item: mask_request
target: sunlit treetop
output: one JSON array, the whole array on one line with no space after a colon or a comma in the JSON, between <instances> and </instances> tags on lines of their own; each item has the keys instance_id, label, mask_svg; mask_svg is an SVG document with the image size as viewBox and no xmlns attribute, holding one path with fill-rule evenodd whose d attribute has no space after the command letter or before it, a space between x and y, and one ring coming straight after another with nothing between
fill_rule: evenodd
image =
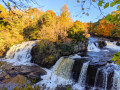
<instances>
[{"instance_id":1,"label":"sunlit treetop","mask_svg":"<svg viewBox=\"0 0 120 90\"><path fill-rule=\"evenodd\" d=\"M88 11L92 10L93 7L99 10L97 11L100 11L100 15L104 16L104 11L103 13L104 9L112 7L115 7L113 6L117 7L118 10L120 10L120 0L74 0L71 2L75 3L73 2L78 2L74 4L76 4L76 6L80 6L79 7L79 11L80 9L81 11L82 12L78 11L79 12L82 14L89 16L90 12ZM7 8L11 10L11 7L17 7L18 9L22 9L22 8L31 6L31 8L33 4L37 4L36 5L40 4L39 6L41 7L40 0L0 0L0 3L1 1L3 5L4 4ZM63 0L66 1L68 0ZM78 7L75 7L77 8L78 8ZM46 1L47 3L47 0ZM54 2L53 3L54 5Z\"/></svg>"}]
</instances>

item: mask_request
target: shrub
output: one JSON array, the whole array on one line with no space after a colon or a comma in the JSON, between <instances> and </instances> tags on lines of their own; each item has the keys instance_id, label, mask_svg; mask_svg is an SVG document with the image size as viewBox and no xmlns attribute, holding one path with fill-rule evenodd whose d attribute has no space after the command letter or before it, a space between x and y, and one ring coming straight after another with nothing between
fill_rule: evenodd
<instances>
[{"instance_id":1,"label":"shrub","mask_svg":"<svg viewBox=\"0 0 120 90\"><path fill-rule=\"evenodd\" d=\"M116 53L118 54L114 54L112 60L117 62L115 63L119 65L120 65L120 52Z\"/></svg>"}]
</instances>

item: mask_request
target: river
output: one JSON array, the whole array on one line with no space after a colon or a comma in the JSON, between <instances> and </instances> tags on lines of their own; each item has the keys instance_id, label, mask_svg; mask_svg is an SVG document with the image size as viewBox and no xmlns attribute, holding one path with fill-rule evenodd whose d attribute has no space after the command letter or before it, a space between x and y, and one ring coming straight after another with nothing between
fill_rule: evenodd
<instances>
[{"instance_id":1,"label":"river","mask_svg":"<svg viewBox=\"0 0 120 90\"><path fill-rule=\"evenodd\" d=\"M98 38L96 38L90 37L89 40L88 45L88 49L86 53L86 54L83 55L80 53L68 56L69 57L64 57L64 56L59 59L54 66L50 69L43 68L47 73L48 74L44 75L41 77L43 80L34 84L34 85L38 85L46 90L61 90L64 88L69 87L73 90L120 90L120 66L119 66L115 64L111 60L113 55L120 51L120 46L118 46L116 45L116 41L112 42L108 41L110 40L105 40L105 41ZM27 41L29 42L24 42L21 44L15 45L9 49L8 53L7 51L6 58L3 59L8 63L11 63L16 66L25 65L31 66L34 65L34 64L30 62L31 58L32 58L30 54L32 47L35 46L36 41ZM101 46L103 47L100 46L98 41L103 41L105 45ZM1 70L0 70L1 73L3 71Z\"/></svg>"}]
</instances>

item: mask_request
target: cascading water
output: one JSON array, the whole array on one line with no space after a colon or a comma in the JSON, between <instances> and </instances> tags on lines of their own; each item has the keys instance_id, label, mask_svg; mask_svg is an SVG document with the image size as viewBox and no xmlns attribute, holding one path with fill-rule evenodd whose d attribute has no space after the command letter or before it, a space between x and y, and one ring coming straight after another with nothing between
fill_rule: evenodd
<instances>
[{"instance_id":1,"label":"cascading water","mask_svg":"<svg viewBox=\"0 0 120 90\"><path fill-rule=\"evenodd\" d=\"M98 47L98 43L94 44L96 43L92 43L88 44L88 51L92 51L99 52L100 50Z\"/></svg>"},{"instance_id":2,"label":"cascading water","mask_svg":"<svg viewBox=\"0 0 120 90\"><path fill-rule=\"evenodd\" d=\"M88 48L87 46L88 51L92 51L99 52L100 51L98 43L95 41L99 40L95 38L88 38L90 39L88 43Z\"/></svg>"},{"instance_id":3,"label":"cascading water","mask_svg":"<svg viewBox=\"0 0 120 90\"><path fill-rule=\"evenodd\" d=\"M95 82L95 86L94 84L95 88L97 88L99 90L120 90L120 67L118 65L114 64L109 64L103 67L99 68L96 74Z\"/></svg>"},{"instance_id":4,"label":"cascading water","mask_svg":"<svg viewBox=\"0 0 120 90\"><path fill-rule=\"evenodd\" d=\"M84 63L83 64L80 74L78 82L80 86L85 86L86 79L88 64L89 66L89 61Z\"/></svg>"},{"instance_id":5,"label":"cascading water","mask_svg":"<svg viewBox=\"0 0 120 90\"><path fill-rule=\"evenodd\" d=\"M65 85L72 84L72 80L70 80L71 78L71 72L74 61L75 60L73 60L69 58L67 58L61 57L56 63L51 70L44 69L47 71L47 75L46 75L42 77L43 79L43 81L37 83L36 85L42 85L46 84L46 89L50 88L49 89L49 90L53 90L59 85Z\"/></svg>"},{"instance_id":6,"label":"cascading water","mask_svg":"<svg viewBox=\"0 0 120 90\"><path fill-rule=\"evenodd\" d=\"M70 80L71 76L71 71L74 61L74 60L67 58L63 58L59 60L55 65L52 70L53 70L53 71L56 75L64 78Z\"/></svg>"},{"instance_id":7,"label":"cascading water","mask_svg":"<svg viewBox=\"0 0 120 90\"><path fill-rule=\"evenodd\" d=\"M118 42L114 41L115 42L106 41L107 46L105 47L107 48L118 51L120 51L120 46L117 46L116 43Z\"/></svg>"},{"instance_id":8,"label":"cascading water","mask_svg":"<svg viewBox=\"0 0 120 90\"><path fill-rule=\"evenodd\" d=\"M31 53L31 50L34 45L35 47L36 41L29 41L27 42L23 42L22 44L18 44L11 47L9 51L7 52L6 57L7 58L6 61L10 63L13 63L15 65L22 65L31 64L30 61L32 57L30 53Z\"/></svg>"},{"instance_id":9,"label":"cascading water","mask_svg":"<svg viewBox=\"0 0 120 90\"><path fill-rule=\"evenodd\" d=\"M102 49L99 48L99 43L95 41L97 41L97 39L93 39L91 38L92 41L89 41L88 50L87 55L92 59L91 61L83 62L77 66L79 71L79 73L77 73L78 76L77 80L79 81L74 81L74 79L72 75L72 68L74 68L73 65L75 61L75 58L83 58L77 54L73 56L72 55L66 58L62 56L50 70L44 68L44 71L45 69L47 73L48 74L41 77L43 80L37 83L36 85L39 85L47 90L56 90L54 89L58 86L70 85L71 86L73 90L87 90L86 87L86 85L90 85L87 82L87 80L91 80L88 74L89 67L90 63L94 63L96 64L101 62L103 63L111 59L113 54L120 50L120 47L116 45L116 42L112 42L106 41L107 46L106 46ZM102 66L100 66L97 70L97 72L93 72L96 74L94 85L94 89L92 90L120 90L120 68L118 65L114 64L106 64ZM10 49L7 53L6 56L6 61L14 64L15 65L31 65L30 61L32 57L31 56L31 50L34 45L35 47L36 41L27 41L29 42L24 42L21 44L15 45L12 47ZM110 52L105 52L108 51ZM79 66L79 65L80 65L80 69Z\"/></svg>"}]
</instances>

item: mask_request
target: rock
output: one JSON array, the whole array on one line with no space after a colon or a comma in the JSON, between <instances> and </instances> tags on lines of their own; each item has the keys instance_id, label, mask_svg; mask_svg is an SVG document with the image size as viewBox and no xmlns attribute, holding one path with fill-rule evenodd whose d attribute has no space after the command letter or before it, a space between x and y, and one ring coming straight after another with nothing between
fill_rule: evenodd
<instances>
[{"instance_id":1,"label":"rock","mask_svg":"<svg viewBox=\"0 0 120 90\"><path fill-rule=\"evenodd\" d=\"M39 77L46 74L46 71L44 70L40 67L36 65L28 66L23 66L25 65L21 66L7 66L7 64L5 64L3 69L3 66L2 69L3 70L1 75L0 73L0 81L11 82L9 81L16 77L17 79L18 75L21 76L19 75L26 77L27 79L34 80L36 82L37 82L42 79Z\"/></svg>"},{"instance_id":2,"label":"rock","mask_svg":"<svg viewBox=\"0 0 120 90\"><path fill-rule=\"evenodd\" d=\"M36 46L32 48L31 52L32 58L31 62L34 63L38 64L38 65L46 68L50 68L54 65L56 61L60 56L58 52L55 47L54 43L50 41L43 40L39 42L38 42Z\"/></svg>"},{"instance_id":3,"label":"rock","mask_svg":"<svg viewBox=\"0 0 120 90\"><path fill-rule=\"evenodd\" d=\"M4 80L5 80L5 76L1 76L0 74L0 82Z\"/></svg>"},{"instance_id":4,"label":"rock","mask_svg":"<svg viewBox=\"0 0 120 90\"><path fill-rule=\"evenodd\" d=\"M63 85L65 86L60 85L56 87L55 90L71 90L71 85Z\"/></svg>"},{"instance_id":5,"label":"rock","mask_svg":"<svg viewBox=\"0 0 120 90\"><path fill-rule=\"evenodd\" d=\"M77 58L73 59L75 60L72 70L72 77L75 82L77 82L78 81L81 70L83 63L87 62L88 61L87 58Z\"/></svg>"},{"instance_id":6,"label":"rock","mask_svg":"<svg viewBox=\"0 0 120 90\"><path fill-rule=\"evenodd\" d=\"M33 72L27 75L28 80L29 79L34 83L36 83L42 80L40 77L40 75L42 74Z\"/></svg>"},{"instance_id":7,"label":"rock","mask_svg":"<svg viewBox=\"0 0 120 90\"><path fill-rule=\"evenodd\" d=\"M65 43L67 42L63 43L56 43L48 41L43 41L45 42L42 41L38 42L36 46L32 48L31 55L32 55L32 59L31 62L38 64L40 66L47 68L51 68L61 56L66 56L76 53L83 51L86 51L87 49L88 42L86 39L85 41L76 43L72 42L73 43ZM44 46L43 42L44 43L46 44Z\"/></svg>"},{"instance_id":8,"label":"rock","mask_svg":"<svg viewBox=\"0 0 120 90\"><path fill-rule=\"evenodd\" d=\"M120 42L118 40L116 44L118 46L120 46Z\"/></svg>"},{"instance_id":9,"label":"rock","mask_svg":"<svg viewBox=\"0 0 120 90\"><path fill-rule=\"evenodd\" d=\"M85 40L84 42L80 42L76 44L72 45L74 46L74 48L73 52L76 53L83 51L87 51L88 41Z\"/></svg>"},{"instance_id":10,"label":"rock","mask_svg":"<svg viewBox=\"0 0 120 90\"><path fill-rule=\"evenodd\" d=\"M18 76L16 75L20 73L19 72L10 71L8 74L11 76L9 77L13 77Z\"/></svg>"},{"instance_id":11,"label":"rock","mask_svg":"<svg viewBox=\"0 0 120 90\"><path fill-rule=\"evenodd\" d=\"M96 63L90 62L90 63L87 70L87 76L86 81L87 85L92 86L94 86L96 75L98 68L99 68L106 65L108 62L107 61L105 62L100 62Z\"/></svg>"},{"instance_id":12,"label":"rock","mask_svg":"<svg viewBox=\"0 0 120 90\"><path fill-rule=\"evenodd\" d=\"M27 80L27 78L22 75L18 74L16 77L12 78L11 78L10 82L13 83L22 84L26 84Z\"/></svg>"},{"instance_id":13,"label":"rock","mask_svg":"<svg viewBox=\"0 0 120 90\"><path fill-rule=\"evenodd\" d=\"M37 82L41 80L40 76L47 74L46 73L46 71L41 68L40 67L35 65L36 66L24 66L20 67L23 69L20 71L20 74L25 76L29 79L35 82Z\"/></svg>"},{"instance_id":14,"label":"rock","mask_svg":"<svg viewBox=\"0 0 120 90\"><path fill-rule=\"evenodd\" d=\"M2 72L0 75L0 81L1 81L5 80L5 76L7 76L7 73L3 71Z\"/></svg>"},{"instance_id":15,"label":"rock","mask_svg":"<svg viewBox=\"0 0 120 90\"><path fill-rule=\"evenodd\" d=\"M8 79L10 78L10 75L6 75L5 78Z\"/></svg>"},{"instance_id":16,"label":"rock","mask_svg":"<svg viewBox=\"0 0 120 90\"><path fill-rule=\"evenodd\" d=\"M102 48L106 46L107 45L105 41L97 41L99 49L100 48Z\"/></svg>"}]
</instances>

